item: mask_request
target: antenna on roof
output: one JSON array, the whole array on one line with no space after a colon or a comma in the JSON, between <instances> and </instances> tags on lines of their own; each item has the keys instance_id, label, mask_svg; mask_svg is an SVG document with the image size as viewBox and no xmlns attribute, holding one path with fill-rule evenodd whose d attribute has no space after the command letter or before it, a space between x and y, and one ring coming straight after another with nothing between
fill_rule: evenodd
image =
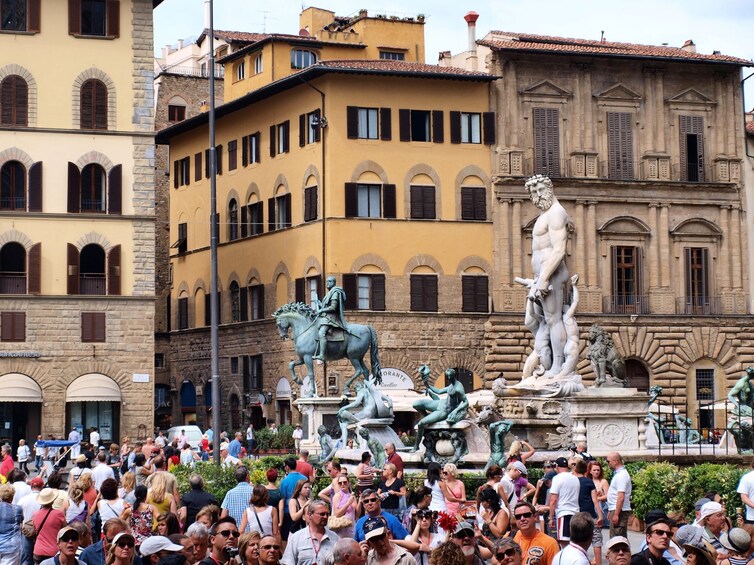
<instances>
[{"instance_id":1,"label":"antenna on roof","mask_svg":"<svg viewBox=\"0 0 754 565\"><path fill-rule=\"evenodd\" d=\"M600 42L603 43L605 42L605 38L604 34L605 34L604 30L601 30L601 35Z\"/></svg>"}]
</instances>

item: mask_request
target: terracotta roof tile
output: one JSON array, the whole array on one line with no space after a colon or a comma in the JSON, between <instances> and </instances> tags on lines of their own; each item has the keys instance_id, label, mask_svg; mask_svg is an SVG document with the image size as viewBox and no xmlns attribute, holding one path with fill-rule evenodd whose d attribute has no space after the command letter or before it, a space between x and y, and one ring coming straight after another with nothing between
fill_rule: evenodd
<instances>
[{"instance_id":1,"label":"terracotta roof tile","mask_svg":"<svg viewBox=\"0 0 754 565\"><path fill-rule=\"evenodd\" d=\"M433 65L415 62L400 61L394 60L354 60L346 59L344 60L325 60L318 62L315 66L326 68L347 70L352 69L356 71L372 71L389 73L391 72L402 73L435 74L463 76L484 78L489 79L493 78L488 73L471 71L461 68Z\"/></svg>"},{"instance_id":2,"label":"terracotta roof tile","mask_svg":"<svg viewBox=\"0 0 754 565\"><path fill-rule=\"evenodd\" d=\"M712 62L733 63L745 66L752 66L752 61L722 54L704 54L687 51L677 47L659 46L580 39L530 34L522 34L500 31L492 31L485 39L478 41L479 45L484 45L496 50L505 50L558 53L565 53L606 56L686 60Z\"/></svg>"},{"instance_id":3,"label":"terracotta roof tile","mask_svg":"<svg viewBox=\"0 0 754 565\"><path fill-rule=\"evenodd\" d=\"M746 130L747 134L752 135L754 135L754 121L747 121L746 124Z\"/></svg>"}]
</instances>

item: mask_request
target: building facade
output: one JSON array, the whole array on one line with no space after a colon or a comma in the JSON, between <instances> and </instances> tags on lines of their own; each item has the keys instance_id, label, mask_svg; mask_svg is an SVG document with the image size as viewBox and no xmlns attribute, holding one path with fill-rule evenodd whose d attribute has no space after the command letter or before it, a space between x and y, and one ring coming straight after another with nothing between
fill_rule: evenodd
<instances>
[{"instance_id":1,"label":"building facade","mask_svg":"<svg viewBox=\"0 0 754 565\"><path fill-rule=\"evenodd\" d=\"M70 429L98 427L103 441L119 441L122 435L136 437L152 431L154 373L154 134L152 84L152 11L159 0L126 0L103 3L21 0L5 3L0 40L5 55L0 66L0 166L2 170L2 197L0 201L0 308L2 328L0 343L0 397L2 441L33 440L39 433L65 437Z\"/></svg>"}]
</instances>

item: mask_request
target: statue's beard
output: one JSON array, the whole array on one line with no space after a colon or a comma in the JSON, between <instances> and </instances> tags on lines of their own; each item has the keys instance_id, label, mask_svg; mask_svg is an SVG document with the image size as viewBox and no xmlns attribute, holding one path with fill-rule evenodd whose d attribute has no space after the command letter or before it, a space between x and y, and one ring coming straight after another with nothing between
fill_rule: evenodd
<instances>
[{"instance_id":1,"label":"statue's beard","mask_svg":"<svg viewBox=\"0 0 754 565\"><path fill-rule=\"evenodd\" d=\"M536 193L532 195L532 200L536 207L541 210L546 211L551 207L553 203L554 195L553 191L549 190L540 196L536 194Z\"/></svg>"}]
</instances>

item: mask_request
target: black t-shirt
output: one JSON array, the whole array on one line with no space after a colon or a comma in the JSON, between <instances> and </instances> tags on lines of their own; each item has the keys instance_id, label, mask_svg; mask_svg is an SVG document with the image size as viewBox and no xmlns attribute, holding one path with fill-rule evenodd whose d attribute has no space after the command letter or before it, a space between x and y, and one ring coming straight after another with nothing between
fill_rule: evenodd
<instances>
[{"instance_id":1,"label":"black t-shirt","mask_svg":"<svg viewBox=\"0 0 754 565\"><path fill-rule=\"evenodd\" d=\"M669 561L666 558L662 557L658 559L652 555L648 548L638 553L631 556L631 560L630 565L670 565Z\"/></svg>"},{"instance_id":2,"label":"black t-shirt","mask_svg":"<svg viewBox=\"0 0 754 565\"><path fill-rule=\"evenodd\" d=\"M215 498L212 494L202 490L192 489L181 497L181 504L186 507L187 511L186 520L186 527L194 523L198 512L204 507L210 504L218 505Z\"/></svg>"},{"instance_id":3,"label":"black t-shirt","mask_svg":"<svg viewBox=\"0 0 754 565\"><path fill-rule=\"evenodd\" d=\"M593 479L585 477L579 477L580 489L578 502L580 511L589 513L592 517L596 518L597 515L592 498L592 491L596 489Z\"/></svg>"},{"instance_id":4,"label":"black t-shirt","mask_svg":"<svg viewBox=\"0 0 754 565\"><path fill-rule=\"evenodd\" d=\"M395 479L393 483L388 487L384 480L380 483L378 488L384 495L388 490L393 491L400 491L405 486L405 482L400 479ZM382 500L381 508L386 509L397 510L399 507L400 497L390 493L387 497Z\"/></svg>"}]
</instances>

